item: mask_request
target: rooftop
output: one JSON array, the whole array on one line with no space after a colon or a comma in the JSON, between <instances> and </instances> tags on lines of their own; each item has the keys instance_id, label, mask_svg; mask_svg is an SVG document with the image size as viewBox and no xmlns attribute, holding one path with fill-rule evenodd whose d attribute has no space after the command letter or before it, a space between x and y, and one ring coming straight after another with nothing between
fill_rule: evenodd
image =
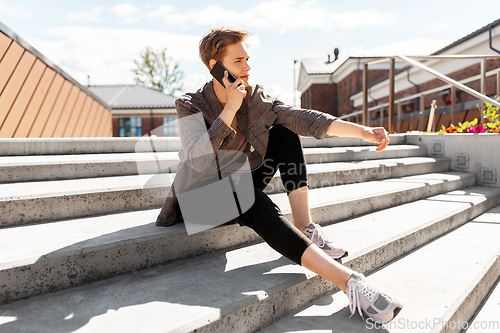
<instances>
[{"instance_id":1,"label":"rooftop","mask_svg":"<svg viewBox=\"0 0 500 333\"><path fill-rule=\"evenodd\" d=\"M312 59L302 59L301 61L305 70L309 75L320 74L330 74L334 72L346 62L349 58L380 58L392 56L399 54L410 56L421 55L429 55L450 44L450 41L444 40L420 38L416 38L371 49L358 52L351 55L347 58L342 58L334 62L329 62L324 59L320 59L316 58Z\"/></svg>"},{"instance_id":2,"label":"rooftop","mask_svg":"<svg viewBox=\"0 0 500 333\"><path fill-rule=\"evenodd\" d=\"M400 54L408 56L416 56L429 55L450 44L452 42L448 40L417 38L409 40L378 47L372 49L361 51L350 56L355 58L362 57L367 58L382 57L387 57Z\"/></svg>"},{"instance_id":3,"label":"rooftop","mask_svg":"<svg viewBox=\"0 0 500 333\"><path fill-rule=\"evenodd\" d=\"M323 59L313 58L315 59L301 59L301 63L307 73L312 75L317 74L330 74L336 70L340 65L344 63L347 59L339 59L333 62L332 61L328 62Z\"/></svg>"},{"instance_id":4,"label":"rooftop","mask_svg":"<svg viewBox=\"0 0 500 333\"><path fill-rule=\"evenodd\" d=\"M87 88L106 102L107 102L112 109L156 109L175 108L175 97L150 88L137 85L94 85Z\"/></svg>"},{"instance_id":5,"label":"rooftop","mask_svg":"<svg viewBox=\"0 0 500 333\"><path fill-rule=\"evenodd\" d=\"M490 26L492 29L494 28L499 25L500 25L500 19L497 20L471 33L444 47L440 49L433 53L433 55L438 55L450 49L455 46L460 44L481 34L489 30Z\"/></svg>"}]
</instances>

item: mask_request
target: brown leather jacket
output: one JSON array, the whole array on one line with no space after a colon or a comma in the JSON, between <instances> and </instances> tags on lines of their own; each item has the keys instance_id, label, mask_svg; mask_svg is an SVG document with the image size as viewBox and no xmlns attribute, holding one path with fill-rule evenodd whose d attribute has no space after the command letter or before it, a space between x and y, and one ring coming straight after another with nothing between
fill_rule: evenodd
<instances>
[{"instance_id":1,"label":"brown leather jacket","mask_svg":"<svg viewBox=\"0 0 500 333\"><path fill-rule=\"evenodd\" d=\"M212 80L194 93L188 93L178 98L175 103L179 121L179 133L181 141L181 148L179 155L181 163L187 163L189 168L179 168L174 181L186 181L198 179L206 172L206 166L213 164L214 152L224 149L237 132L218 117L222 110L214 91ZM265 94L262 87L258 85L246 87L247 93L240 108L236 114L237 123L245 137L249 142L244 152L247 155L251 170L255 169L261 165L266 152L271 127L280 124L300 135L314 137L318 139L329 137L326 133L328 126L337 118L323 112L292 107L284 104L278 100ZM178 204L173 184L156 221L157 226L169 226L175 224Z\"/></svg>"}]
</instances>

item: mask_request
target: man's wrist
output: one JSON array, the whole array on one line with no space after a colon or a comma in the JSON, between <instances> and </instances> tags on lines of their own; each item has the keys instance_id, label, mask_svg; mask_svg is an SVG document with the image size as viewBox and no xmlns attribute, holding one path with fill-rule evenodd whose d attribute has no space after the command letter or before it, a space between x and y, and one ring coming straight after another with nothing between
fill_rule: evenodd
<instances>
[{"instance_id":1,"label":"man's wrist","mask_svg":"<svg viewBox=\"0 0 500 333\"><path fill-rule=\"evenodd\" d=\"M368 128L368 127L350 122L343 121L338 119L331 123L327 130L327 134L330 135L344 137L355 137L362 138L364 133Z\"/></svg>"},{"instance_id":2,"label":"man's wrist","mask_svg":"<svg viewBox=\"0 0 500 333\"><path fill-rule=\"evenodd\" d=\"M231 124L237 111L226 104L223 109L220 115L218 116L229 126L231 126Z\"/></svg>"}]
</instances>

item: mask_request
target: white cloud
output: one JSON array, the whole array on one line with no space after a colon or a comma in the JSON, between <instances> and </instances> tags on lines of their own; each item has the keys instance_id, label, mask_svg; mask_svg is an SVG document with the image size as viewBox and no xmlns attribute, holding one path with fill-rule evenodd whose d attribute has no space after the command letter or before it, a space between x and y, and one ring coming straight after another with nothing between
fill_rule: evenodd
<instances>
[{"instance_id":1,"label":"white cloud","mask_svg":"<svg viewBox=\"0 0 500 333\"><path fill-rule=\"evenodd\" d=\"M394 24L398 21L398 17L394 15L388 14L384 14L374 11L352 11L348 12L342 13L337 13L333 15L332 19L341 29L346 30L361 27L386 26Z\"/></svg>"},{"instance_id":2,"label":"white cloud","mask_svg":"<svg viewBox=\"0 0 500 333\"><path fill-rule=\"evenodd\" d=\"M143 14L139 9L128 3L122 3L124 4L119 4L111 8L110 7L110 11L119 17L124 20L125 23L135 23L139 21L143 16Z\"/></svg>"},{"instance_id":3,"label":"white cloud","mask_svg":"<svg viewBox=\"0 0 500 333\"><path fill-rule=\"evenodd\" d=\"M253 35L253 34L248 37L248 45L250 50L258 48L261 46L261 40L259 36L257 35Z\"/></svg>"},{"instance_id":4,"label":"white cloud","mask_svg":"<svg viewBox=\"0 0 500 333\"><path fill-rule=\"evenodd\" d=\"M426 27L425 30L425 31L430 32L435 32L442 31L448 28L452 25L451 23L437 22L436 22L431 25Z\"/></svg>"},{"instance_id":5,"label":"white cloud","mask_svg":"<svg viewBox=\"0 0 500 333\"><path fill-rule=\"evenodd\" d=\"M168 54L172 56L175 62L182 58L182 64L193 62L198 63L198 44L199 36L176 34L166 32L138 29L117 29L63 26L53 28L45 32L49 36L46 40L38 38L28 42L82 84L86 84L88 75L90 75L91 84L119 84L134 83L131 70L134 66L133 60L138 58L141 51L147 46L159 49L166 47Z\"/></svg>"},{"instance_id":6,"label":"white cloud","mask_svg":"<svg viewBox=\"0 0 500 333\"><path fill-rule=\"evenodd\" d=\"M287 90L283 88L280 84L271 84L266 86L265 87L265 92L269 95L277 98L281 101L287 104L292 105L293 105L294 101L294 96L293 91ZM297 104L300 104L300 94L301 93L297 92Z\"/></svg>"},{"instance_id":7,"label":"white cloud","mask_svg":"<svg viewBox=\"0 0 500 333\"><path fill-rule=\"evenodd\" d=\"M211 78L207 69L206 73L208 74L195 73L188 76L184 78L183 83L183 92L194 92L198 90L204 83L208 82Z\"/></svg>"},{"instance_id":8,"label":"white cloud","mask_svg":"<svg viewBox=\"0 0 500 333\"><path fill-rule=\"evenodd\" d=\"M160 5L158 8L151 12L148 12L147 15L148 20L153 20L157 18L165 20L169 17L173 10L173 7L170 5ZM164 22L168 24L168 21Z\"/></svg>"},{"instance_id":9,"label":"white cloud","mask_svg":"<svg viewBox=\"0 0 500 333\"><path fill-rule=\"evenodd\" d=\"M165 24L188 28L193 25L200 26L245 26L262 29L274 30L283 33L301 28L331 30L335 28L346 30L360 27L392 25L398 20L397 16L389 14L384 14L374 11L352 11L342 13L328 10L322 7L314 1L300 2L293 0L273 0L260 3L242 12L228 10L216 5L210 5L199 10L182 13L175 12L171 5L161 5L154 11L148 13L148 19L162 19Z\"/></svg>"},{"instance_id":10,"label":"white cloud","mask_svg":"<svg viewBox=\"0 0 500 333\"><path fill-rule=\"evenodd\" d=\"M101 20L100 15L104 8L104 7L105 6L101 5L89 11L83 11L76 13L72 13L72 12L65 15L65 19L70 22L94 22L99 21Z\"/></svg>"},{"instance_id":11,"label":"white cloud","mask_svg":"<svg viewBox=\"0 0 500 333\"><path fill-rule=\"evenodd\" d=\"M5 2L0 2L0 13L2 13L2 16L9 17L17 19L31 19L34 17L34 13L25 5L15 6L10 6L4 3Z\"/></svg>"}]
</instances>

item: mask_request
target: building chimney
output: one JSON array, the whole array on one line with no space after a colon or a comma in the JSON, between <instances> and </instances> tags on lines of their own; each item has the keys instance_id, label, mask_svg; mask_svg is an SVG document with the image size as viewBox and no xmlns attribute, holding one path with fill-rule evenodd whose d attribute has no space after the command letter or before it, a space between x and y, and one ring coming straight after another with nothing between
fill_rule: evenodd
<instances>
[{"instance_id":1,"label":"building chimney","mask_svg":"<svg viewBox=\"0 0 500 333\"><path fill-rule=\"evenodd\" d=\"M330 63L331 62L330 55L330 54L327 55L328 57L327 63Z\"/></svg>"},{"instance_id":2,"label":"building chimney","mask_svg":"<svg viewBox=\"0 0 500 333\"><path fill-rule=\"evenodd\" d=\"M332 61L334 61L338 60L339 50L340 49L336 48L334 49L334 53L335 59Z\"/></svg>"}]
</instances>

